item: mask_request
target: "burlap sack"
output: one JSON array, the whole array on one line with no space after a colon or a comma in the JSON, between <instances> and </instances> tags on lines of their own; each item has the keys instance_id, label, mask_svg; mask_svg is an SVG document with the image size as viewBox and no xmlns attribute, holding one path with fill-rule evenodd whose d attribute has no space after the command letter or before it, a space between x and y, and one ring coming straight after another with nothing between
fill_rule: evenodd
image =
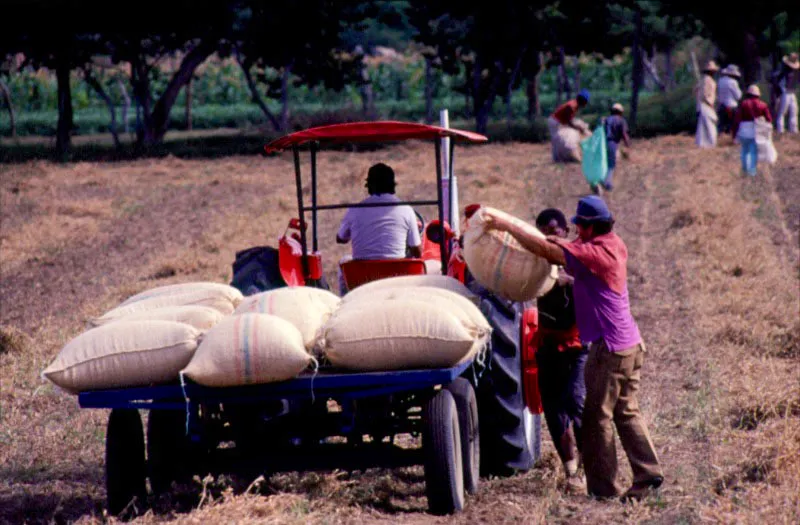
<instances>
[{"instance_id":1,"label":"burlap sack","mask_svg":"<svg viewBox=\"0 0 800 525\"><path fill-rule=\"evenodd\" d=\"M244 296L239 290L226 284L211 282L190 282L163 286L143 291L125 300L120 306L127 305L141 300L159 296L176 295L202 291L206 293L213 293L228 299L236 307L243 300Z\"/></svg>"},{"instance_id":2,"label":"burlap sack","mask_svg":"<svg viewBox=\"0 0 800 525\"><path fill-rule=\"evenodd\" d=\"M134 313L112 320L108 324L115 322L126 321L135 321L158 320L184 323L192 326L201 332L205 332L221 321L225 316L223 313L216 309L205 306L169 306L166 307Z\"/></svg>"},{"instance_id":3,"label":"burlap sack","mask_svg":"<svg viewBox=\"0 0 800 525\"><path fill-rule=\"evenodd\" d=\"M458 280L448 276L438 275L411 275L382 279L362 285L346 294L343 298L343 302L347 302L356 298L367 297L379 289L417 287L424 286L445 289L454 292L467 298L474 302L478 301L478 297L474 294Z\"/></svg>"},{"instance_id":4,"label":"burlap sack","mask_svg":"<svg viewBox=\"0 0 800 525\"><path fill-rule=\"evenodd\" d=\"M525 249L507 232L502 232L492 229L487 231L483 211L488 208L482 208L473 215L464 234L464 257L473 276L482 285L498 295L514 301L525 301L534 299L548 292L557 281L557 268L546 260ZM544 239L544 235L532 225L505 213L493 210L537 237Z\"/></svg>"},{"instance_id":5,"label":"burlap sack","mask_svg":"<svg viewBox=\"0 0 800 525\"><path fill-rule=\"evenodd\" d=\"M51 365L42 372L42 376L71 393L89 390L143 386L167 382L178 378L178 373L190 360L197 347L200 332L188 324L157 320L144 321L121 321L87 331L70 341L61 351Z\"/></svg>"},{"instance_id":6,"label":"burlap sack","mask_svg":"<svg viewBox=\"0 0 800 525\"><path fill-rule=\"evenodd\" d=\"M99 326L123 318L129 315L166 307L183 306L204 306L212 308L226 315L233 313L234 305L228 298L216 292L201 289L190 292L179 294L170 294L158 295L119 306L99 317L90 321L90 325Z\"/></svg>"},{"instance_id":7,"label":"burlap sack","mask_svg":"<svg viewBox=\"0 0 800 525\"><path fill-rule=\"evenodd\" d=\"M376 302L372 308L344 307L331 318L323 329L322 350L334 366L347 369L366 371L451 367L462 360L473 350L475 339L457 316L437 306L419 300L398 299Z\"/></svg>"},{"instance_id":8,"label":"burlap sack","mask_svg":"<svg viewBox=\"0 0 800 525\"><path fill-rule=\"evenodd\" d=\"M203 386L220 387L277 382L295 377L308 366L313 359L305 350L300 332L289 322L272 315L250 313L228 317L206 333L193 358L181 373Z\"/></svg>"},{"instance_id":9,"label":"burlap sack","mask_svg":"<svg viewBox=\"0 0 800 525\"><path fill-rule=\"evenodd\" d=\"M321 328L339 304L340 300L337 296L327 291L308 287L291 287L272 290L248 296L237 308L233 314L257 313L274 315L291 323L301 332L306 349L312 349Z\"/></svg>"},{"instance_id":10,"label":"burlap sack","mask_svg":"<svg viewBox=\"0 0 800 525\"><path fill-rule=\"evenodd\" d=\"M587 124L579 119L574 119L574 123L585 128L583 132L579 131L572 127L563 125L551 118L548 121L551 137L553 160L557 162L582 162L582 152L580 146L580 141L590 135Z\"/></svg>"}]
</instances>

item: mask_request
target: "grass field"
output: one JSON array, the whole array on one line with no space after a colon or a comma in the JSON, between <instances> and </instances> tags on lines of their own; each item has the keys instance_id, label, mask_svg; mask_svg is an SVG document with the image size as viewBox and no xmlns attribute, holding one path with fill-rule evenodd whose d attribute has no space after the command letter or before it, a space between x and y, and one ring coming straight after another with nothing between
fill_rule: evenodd
<instances>
[{"instance_id":1,"label":"grass field","mask_svg":"<svg viewBox=\"0 0 800 525\"><path fill-rule=\"evenodd\" d=\"M427 515L421 469L274 475L250 487L251 481L225 477L203 480L157 502L135 523L430 523L621 523L800 523L800 217L800 139L786 137L778 143L779 163L751 179L739 175L738 150L726 137L714 151L698 151L688 135L635 141L631 159L620 164L616 189L608 198L629 251L629 285L633 310L648 347L640 401L667 476L661 493L633 506L562 494L563 475L549 440L542 461L532 470L514 477L485 480L461 516L438 518ZM229 281L235 252L250 246L276 243L296 205L291 154L275 157L242 156L207 160L164 158L133 161L56 164L39 160L0 167L0 523L104 523L103 455L107 412L78 409L75 397L59 392L38 376L65 343L84 329L86 320L113 307L130 294L153 286L189 280ZM455 150L462 205L482 201L530 220L542 207L557 206L570 213L587 188L577 165L553 166L546 145L503 143ZM362 153L328 152L320 157L321 201L361 198L366 168L375 161L387 161L397 170L400 196L430 198L434 148L411 143ZM347 249L333 243L341 212L331 212L319 229L328 278L334 278L334 264Z\"/></svg>"}]
</instances>

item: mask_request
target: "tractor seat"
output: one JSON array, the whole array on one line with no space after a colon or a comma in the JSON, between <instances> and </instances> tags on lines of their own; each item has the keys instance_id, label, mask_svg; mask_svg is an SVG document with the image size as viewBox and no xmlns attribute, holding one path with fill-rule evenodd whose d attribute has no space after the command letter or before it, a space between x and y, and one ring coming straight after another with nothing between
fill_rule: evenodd
<instances>
[{"instance_id":1,"label":"tractor seat","mask_svg":"<svg viewBox=\"0 0 800 525\"><path fill-rule=\"evenodd\" d=\"M388 259L386 260L352 260L341 263L340 267L348 290L352 290L363 284L380 279L398 276L413 275L422 275L426 274L426 266L424 260L420 259Z\"/></svg>"}]
</instances>

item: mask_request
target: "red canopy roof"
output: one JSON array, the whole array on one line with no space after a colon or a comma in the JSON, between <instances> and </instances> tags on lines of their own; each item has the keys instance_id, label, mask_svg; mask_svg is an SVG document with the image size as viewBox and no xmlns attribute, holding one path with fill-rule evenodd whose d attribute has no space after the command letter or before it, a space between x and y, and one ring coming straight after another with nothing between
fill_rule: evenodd
<instances>
[{"instance_id":1,"label":"red canopy roof","mask_svg":"<svg viewBox=\"0 0 800 525\"><path fill-rule=\"evenodd\" d=\"M394 121L375 121L337 124L312 128L290 134L275 140L265 146L265 152L271 153L311 141L328 142L372 142L395 141L414 139L431 139L449 137L458 140L472 142L486 142L488 137L472 132L413 123Z\"/></svg>"}]
</instances>

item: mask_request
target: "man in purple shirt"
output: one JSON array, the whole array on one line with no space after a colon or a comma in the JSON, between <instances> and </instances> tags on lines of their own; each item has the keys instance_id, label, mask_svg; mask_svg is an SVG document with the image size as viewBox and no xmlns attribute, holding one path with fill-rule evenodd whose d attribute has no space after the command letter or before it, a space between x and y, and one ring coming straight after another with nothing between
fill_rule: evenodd
<instances>
[{"instance_id":1,"label":"man in purple shirt","mask_svg":"<svg viewBox=\"0 0 800 525\"><path fill-rule=\"evenodd\" d=\"M589 495L601 498L612 498L622 493L617 481L617 461L612 421L615 425L633 472L634 484L623 494L623 499L640 499L663 484L663 474L638 403L637 395L645 350L637 325L631 314L627 286L627 250L622 240L612 231L614 220L602 197L593 195L580 199L573 222L577 226L578 238L571 242L555 237L549 237L545 240L535 237L501 218L484 212L490 227L511 233L523 247L555 264L564 266L574 278L573 290L577 325L582 340L589 345L590 353L585 368L586 398L583 416L583 435L582 452Z\"/></svg>"}]
</instances>

